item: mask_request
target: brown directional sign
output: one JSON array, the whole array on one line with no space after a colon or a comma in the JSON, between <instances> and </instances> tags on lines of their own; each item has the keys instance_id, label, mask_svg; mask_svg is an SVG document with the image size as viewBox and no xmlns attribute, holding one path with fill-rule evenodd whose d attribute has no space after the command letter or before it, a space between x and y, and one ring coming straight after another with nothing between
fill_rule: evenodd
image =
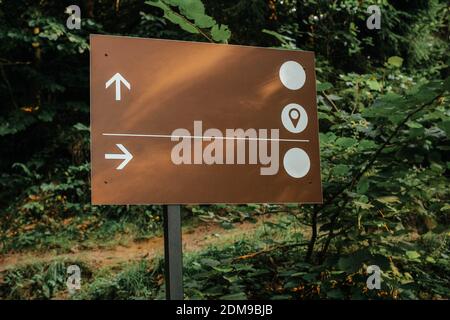
<instances>
[{"instance_id":1,"label":"brown directional sign","mask_svg":"<svg viewBox=\"0 0 450 320\"><path fill-rule=\"evenodd\" d=\"M177 204L200 203L322 203L314 60L314 54L310 52L216 44L109 36L91 35L91 117L92 203L97 204Z\"/></svg>"}]
</instances>

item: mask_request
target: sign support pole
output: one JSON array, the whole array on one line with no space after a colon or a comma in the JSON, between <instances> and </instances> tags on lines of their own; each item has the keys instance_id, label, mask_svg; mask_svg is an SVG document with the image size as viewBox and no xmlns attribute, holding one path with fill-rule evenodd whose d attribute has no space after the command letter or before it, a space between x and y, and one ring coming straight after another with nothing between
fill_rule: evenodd
<instances>
[{"instance_id":1,"label":"sign support pole","mask_svg":"<svg viewBox=\"0 0 450 320\"><path fill-rule=\"evenodd\" d=\"M183 285L182 244L181 221L181 205L163 205L164 238L165 275L166 299L169 300L183 300Z\"/></svg>"}]
</instances>

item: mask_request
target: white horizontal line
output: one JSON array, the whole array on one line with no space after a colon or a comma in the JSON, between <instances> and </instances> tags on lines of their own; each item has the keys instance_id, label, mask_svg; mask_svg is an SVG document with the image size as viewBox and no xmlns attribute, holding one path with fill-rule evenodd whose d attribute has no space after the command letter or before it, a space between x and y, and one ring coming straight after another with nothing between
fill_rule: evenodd
<instances>
[{"instance_id":1,"label":"white horizontal line","mask_svg":"<svg viewBox=\"0 0 450 320\"><path fill-rule=\"evenodd\" d=\"M291 142L310 142L310 140L294 139L282 139L262 138L240 137L220 137L210 136L196 136L174 135L150 134L139 134L117 133L104 133L101 135L108 136L112 136L135 137L139 137L162 138L176 138L199 139L211 139L234 140L238 140L261 141L270 141Z\"/></svg>"}]
</instances>

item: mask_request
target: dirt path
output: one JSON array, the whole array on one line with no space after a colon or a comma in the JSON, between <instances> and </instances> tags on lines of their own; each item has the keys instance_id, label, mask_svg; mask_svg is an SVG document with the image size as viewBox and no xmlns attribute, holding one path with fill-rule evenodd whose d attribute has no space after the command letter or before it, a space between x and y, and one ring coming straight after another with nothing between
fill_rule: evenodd
<instances>
[{"instance_id":1,"label":"dirt path","mask_svg":"<svg viewBox=\"0 0 450 320\"><path fill-rule=\"evenodd\" d=\"M145 241L131 242L126 245L119 245L110 249L106 249L102 248L94 249L81 250L77 252L61 254L54 254L50 252L40 253L33 252L15 253L5 255L0 257L0 272L22 265L31 263L44 262L60 259L81 260L97 268L116 265L121 263L138 260L142 258L152 258L163 253L163 237L156 237ZM275 215L258 216L256 223L249 222L237 223L233 229L225 229L216 224L209 224L201 225L191 230L183 231L183 246L184 252L190 252L197 251L210 245L229 243L239 237L247 236L252 234L262 225L264 221L274 221L276 217Z\"/></svg>"}]
</instances>

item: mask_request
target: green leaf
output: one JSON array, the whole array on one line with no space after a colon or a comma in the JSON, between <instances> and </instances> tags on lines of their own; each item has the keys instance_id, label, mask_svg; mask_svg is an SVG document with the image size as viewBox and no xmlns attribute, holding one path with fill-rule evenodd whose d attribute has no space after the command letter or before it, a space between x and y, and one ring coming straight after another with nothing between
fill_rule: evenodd
<instances>
[{"instance_id":1,"label":"green leaf","mask_svg":"<svg viewBox=\"0 0 450 320\"><path fill-rule=\"evenodd\" d=\"M370 183L370 180L366 177L365 176L361 178L357 185L357 192L360 194L364 194L368 191Z\"/></svg>"},{"instance_id":2,"label":"green leaf","mask_svg":"<svg viewBox=\"0 0 450 320\"><path fill-rule=\"evenodd\" d=\"M357 148L358 152L362 152L369 151L373 150L377 145L374 141L370 140L361 140L358 144Z\"/></svg>"},{"instance_id":3,"label":"green leaf","mask_svg":"<svg viewBox=\"0 0 450 320\"><path fill-rule=\"evenodd\" d=\"M333 173L338 176L345 176L350 171L350 167L346 165L340 164L338 165L336 165L333 169Z\"/></svg>"},{"instance_id":4,"label":"green leaf","mask_svg":"<svg viewBox=\"0 0 450 320\"><path fill-rule=\"evenodd\" d=\"M186 31L194 34L198 34L199 30L188 21L174 12L170 10L165 12L164 17L168 19L170 21L174 23L179 25L182 29Z\"/></svg>"},{"instance_id":5,"label":"green leaf","mask_svg":"<svg viewBox=\"0 0 450 320\"><path fill-rule=\"evenodd\" d=\"M360 201L354 201L354 204L358 207L362 209L370 209L374 207L372 204L368 203L358 202Z\"/></svg>"},{"instance_id":6,"label":"green leaf","mask_svg":"<svg viewBox=\"0 0 450 320\"><path fill-rule=\"evenodd\" d=\"M398 56L393 56L388 59L388 64L393 66L396 67L400 68L402 66L403 62L403 58L402 58Z\"/></svg>"},{"instance_id":7,"label":"green leaf","mask_svg":"<svg viewBox=\"0 0 450 320\"><path fill-rule=\"evenodd\" d=\"M367 80L366 83L371 90L380 91L381 91L382 87L380 83L376 80Z\"/></svg>"},{"instance_id":8,"label":"green leaf","mask_svg":"<svg viewBox=\"0 0 450 320\"><path fill-rule=\"evenodd\" d=\"M365 117L380 117L387 118L391 117L397 113L397 112L401 112L402 117L404 117L403 109L407 106L407 100L402 96L398 94L394 93L388 93L380 97L373 103L371 107L367 108L362 112Z\"/></svg>"},{"instance_id":9,"label":"green leaf","mask_svg":"<svg viewBox=\"0 0 450 320\"><path fill-rule=\"evenodd\" d=\"M290 48L295 47L295 39L292 38L288 36L283 35L275 31L264 29L261 31L266 34L270 35L274 37L281 42L282 45Z\"/></svg>"},{"instance_id":10,"label":"green leaf","mask_svg":"<svg viewBox=\"0 0 450 320\"><path fill-rule=\"evenodd\" d=\"M214 19L204 14L198 14L200 15L195 15L194 18L195 24L200 28L209 28L213 27L216 23Z\"/></svg>"},{"instance_id":11,"label":"green leaf","mask_svg":"<svg viewBox=\"0 0 450 320\"><path fill-rule=\"evenodd\" d=\"M429 256L426 258L426 260L427 262L435 264L433 263L436 263L436 261L433 257Z\"/></svg>"},{"instance_id":12,"label":"green leaf","mask_svg":"<svg viewBox=\"0 0 450 320\"><path fill-rule=\"evenodd\" d=\"M81 123L78 123L73 126L76 130L81 131L90 131L90 128L85 125Z\"/></svg>"},{"instance_id":13,"label":"green leaf","mask_svg":"<svg viewBox=\"0 0 450 320\"><path fill-rule=\"evenodd\" d=\"M407 122L406 124L409 128L413 128L416 129L424 127L420 124L420 123L412 121Z\"/></svg>"},{"instance_id":14,"label":"green leaf","mask_svg":"<svg viewBox=\"0 0 450 320\"><path fill-rule=\"evenodd\" d=\"M219 25L214 25L211 30L211 35L214 41L218 42L222 42L226 43L230 37L231 36L231 32L230 31L226 25L222 25L218 26Z\"/></svg>"},{"instance_id":15,"label":"green leaf","mask_svg":"<svg viewBox=\"0 0 450 320\"><path fill-rule=\"evenodd\" d=\"M182 29L188 32L195 34L199 33L198 29L194 26L184 17L174 12L170 7L160 0L154 1L156 0L151 0L146 2L148 4L159 8L163 10L164 12L164 17L168 20L175 24L179 25Z\"/></svg>"},{"instance_id":16,"label":"green leaf","mask_svg":"<svg viewBox=\"0 0 450 320\"><path fill-rule=\"evenodd\" d=\"M170 9L167 5L160 0L149 0L145 2L145 3L152 6L157 7L165 11L169 9Z\"/></svg>"},{"instance_id":17,"label":"green leaf","mask_svg":"<svg viewBox=\"0 0 450 320\"><path fill-rule=\"evenodd\" d=\"M213 269L219 272L224 273L228 273L233 271L233 268L229 267L223 267L213 266Z\"/></svg>"},{"instance_id":18,"label":"green leaf","mask_svg":"<svg viewBox=\"0 0 450 320\"><path fill-rule=\"evenodd\" d=\"M327 82L324 83L317 83L317 89L315 89L319 92L328 90L334 87L333 86L331 83Z\"/></svg>"},{"instance_id":19,"label":"green leaf","mask_svg":"<svg viewBox=\"0 0 450 320\"><path fill-rule=\"evenodd\" d=\"M348 148L356 144L357 144L358 141L355 139L347 137L341 137L336 140L336 144L344 148Z\"/></svg>"},{"instance_id":20,"label":"green leaf","mask_svg":"<svg viewBox=\"0 0 450 320\"><path fill-rule=\"evenodd\" d=\"M205 8L201 0L150 0L145 3L161 9L164 11L164 18L165 18L173 23L178 25L184 30L195 35L201 33L202 29L206 29L211 28L210 33L213 40L217 42L227 42L231 35L230 31L226 25L218 25L214 19L205 13ZM174 10L171 8L178 8L178 10Z\"/></svg>"},{"instance_id":21,"label":"green leaf","mask_svg":"<svg viewBox=\"0 0 450 320\"><path fill-rule=\"evenodd\" d=\"M416 251L406 251L406 253L405 253L408 258L412 260L418 259L420 256L420 254Z\"/></svg>"},{"instance_id":22,"label":"green leaf","mask_svg":"<svg viewBox=\"0 0 450 320\"><path fill-rule=\"evenodd\" d=\"M30 170L29 169L25 164L21 163L14 163L12 166L12 168L14 168L18 167L22 169L26 174L27 176L31 177L33 176Z\"/></svg>"},{"instance_id":23,"label":"green leaf","mask_svg":"<svg viewBox=\"0 0 450 320\"><path fill-rule=\"evenodd\" d=\"M189 19L194 21L196 26L200 28L210 28L216 24L215 20L209 16L205 14L205 8L201 0L176 0L178 1L171 0L171 4L179 7L181 13Z\"/></svg>"},{"instance_id":24,"label":"green leaf","mask_svg":"<svg viewBox=\"0 0 450 320\"><path fill-rule=\"evenodd\" d=\"M377 198L376 199L376 200L382 203L387 204L395 203L399 203L401 202L399 198L396 196L385 196Z\"/></svg>"}]
</instances>

